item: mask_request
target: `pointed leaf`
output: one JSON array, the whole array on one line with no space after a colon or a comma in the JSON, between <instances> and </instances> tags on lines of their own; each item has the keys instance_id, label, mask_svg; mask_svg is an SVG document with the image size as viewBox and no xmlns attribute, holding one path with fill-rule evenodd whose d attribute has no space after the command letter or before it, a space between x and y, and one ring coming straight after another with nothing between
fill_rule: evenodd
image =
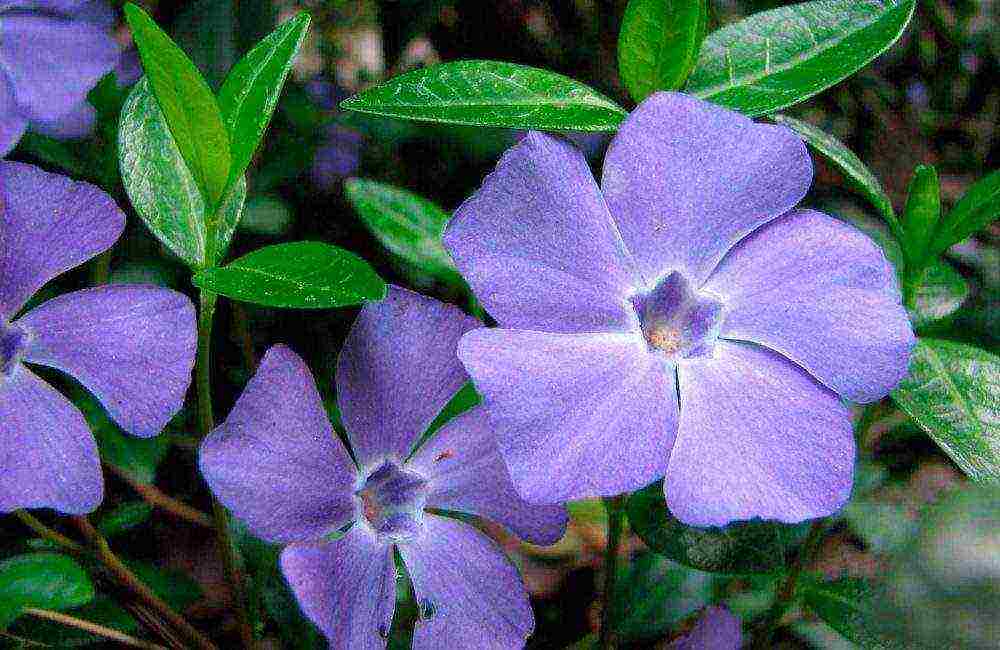
<instances>
[{"instance_id":1,"label":"pointed leaf","mask_svg":"<svg viewBox=\"0 0 1000 650\"><path fill-rule=\"evenodd\" d=\"M940 196L940 187L936 169L929 165L918 165L910 182L903 218L904 235L903 242L903 249L906 260L906 273L912 276L918 274L933 257L930 250L931 242L941 213Z\"/></svg>"},{"instance_id":2,"label":"pointed leaf","mask_svg":"<svg viewBox=\"0 0 1000 650\"><path fill-rule=\"evenodd\" d=\"M921 338L913 352L909 376L892 392L893 400L922 427L971 479L984 483L1000 483L1000 358L981 349L949 341Z\"/></svg>"},{"instance_id":3,"label":"pointed leaf","mask_svg":"<svg viewBox=\"0 0 1000 650\"><path fill-rule=\"evenodd\" d=\"M751 116L763 115L806 100L853 74L889 48L901 35L912 17L916 4L915 0L815 0L762 12L713 32L705 39L696 66L688 81L687 92Z\"/></svg>"},{"instance_id":4,"label":"pointed leaf","mask_svg":"<svg viewBox=\"0 0 1000 650\"><path fill-rule=\"evenodd\" d=\"M585 85L562 75L532 67L497 61L466 60L441 64L400 75L344 101L341 108L368 114L419 121L481 126L547 130L614 131L628 113L611 100Z\"/></svg>"},{"instance_id":5,"label":"pointed leaf","mask_svg":"<svg viewBox=\"0 0 1000 650\"><path fill-rule=\"evenodd\" d=\"M619 73L634 100L640 102L655 91L681 88L694 66L705 34L707 11L705 0L631 0L625 10L618 45Z\"/></svg>"},{"instance_id":6,"label":"pointed leaf","mask_svg":"<svg viewBox=\"0 0 1000 650\"><path fill-rule=\"evenodd\" d=\"M213 246L209 253L211 265L217 265L226 255L233 235L243 214L247 195L247 184L245 175L238 178L229 188L216 212L207 219L209 224L210 232L215 232Z\"/></svg>"},{"instance_id":7,"label":"pointed leaf","mask_svg":"<svg viewBox=\"0 0 1000 650\"><path fill-rule=\"evenodd\" d=\"M970 295L970 288L968 283L951 265L938 258L926 268L914 296L914 303L909 313L914 327L919 330L944 319L956 312Z\"/></svg>"},{"instance_id":8,"label":"pointed leaf","mask_svg":"<svg viewBox=\"0 0 1000 650\"><path fill-rule=\"evenodd\" d=\"M933 254L939 254L954 244L959 242L988 225L1000 217L1000 170L995 170L972 186L963 196L947 216L942 219L936 234L932 248Z\"/></svg>"},{"instance_id":9,"label":"pointed leaf","mask_svg":"<svg viewBox=\"0 0 1000 650\"><path fill-rule=\"evenodd\" d=\"M417 269L449 284L461 286L462 280L449 255L442 245L441 237L450 215L437 205L411 192L386 184L364 179L349 179L345 185L346 196L369 229L388 250Z\"/></svg>"},{"instance_id":10,"label":"pointed leaf","mask_svg":"<svg viewBox=\"0 0 1000 650\"><path fill-rule=\"evenodd\" d=\"M897 648L901 650L906 646L886 634L876 620L875 594L871 586L864 580L856 578L843 578L834 582L825 582L813 577L803 579L799 591L809 608L834 629L848 639L866 650L893 650Z\"/></svg>"},{"instance_id":11,"label":"pointed leaf","mask_svg":"<svg viewBox=\"0 0 1000 650\"><path fill-rule=\"evenodd\" d=\"M0 563L0 630L4 629L20 615L25 608L39 608L59 611L81 606L91 601L94 596L93 586L85 571L71 558L56 553L33 553L13 557Z\"/></svg>"},{"instance_id":12,"label":"pointed leaf","mask_svg":"<svg viewBox=\"0 0 1000 650\"><path fill-rule=\"evenodd\" d=\"M231 160L230 178L238 178L245 171L262 139L276 106L284 84L309 27L310 19L309 14L301 13L281 25L259 43L241 60L232 68L219 92L218 102L231 144Z\"/></svg>"},{"instance_id":13,"label":"pointed leaf","mask_svg":"<svg viewBox=\"0 0 1000 650\"><path fill-rule=\"evenodd\" d=\"M199 187L213 209L219 203L227 184L230 168L229 141L215 97L202 76L182 50L161 30L147 13L130 2L124 9L152 91L161 109L179 150Z\"/></svg>"},{"instance_id":14,"label":"pointed leaf","mask_svg":"<svg viewBox=\"0 0 1000 650\"><path fill-rule=\"evenodd\" d=\"M319 242L296 242L265 247L236 260L225 267L205 270L194 277L194 284L199 287L238 300L272 307L287 308L330 308L346 306L384 298L386 291L386 284L365 261L346 250Z\"/></svg>"},{"instance_id":15,"label":"pointed leaf","mask_svg":"<svg viewBox=\"0 0 1000 650\"><path fill-rule=\"evenodd\" d=\"M681 523L670 514L664 500L662 482L657 482L631 495L628 501L628 517L632 528L652 550L678 562L703 571L727 574L752 574L781 572L785 566L786 539L792 527L760 521L733 524L723 528L694 528Z\"/></svg>"}]
</instances>

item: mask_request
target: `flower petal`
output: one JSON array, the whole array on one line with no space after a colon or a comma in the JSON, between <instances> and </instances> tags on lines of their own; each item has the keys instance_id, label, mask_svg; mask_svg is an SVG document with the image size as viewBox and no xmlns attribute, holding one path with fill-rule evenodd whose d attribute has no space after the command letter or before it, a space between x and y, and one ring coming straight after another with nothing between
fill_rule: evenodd
<instances>
[{"instance_id":1,"label":"flower petal","mask_svg":"<svg viewBox=\"0 0 1000 650\"><path fill-rule=\"evenodd\" d=\"M759 226L793 208L805 195L812 181L812 163L804 144L789 128L756 123L737 113L680 93L657 93L648 98L625 120L611 144L603 165L602 190L622 236L647 280L652 283L674 271L681 272L697 287L708 275L729 248Z\"/></svg>"},{"instance_id":2,"label":"flower petal","mask_svg":"<svg viewBox=\"0 0 1000 650\"><path fill-rule=\"evenodd\" d=\"M502 524L522 538L532 543L546 545L556 543L565 532L568 517L562 505L535 505L525 502L516 492L497 448L493 429L483 408L476 408L457 417L439 430L417 452L407 465L429 479L431 491L426 506L482 516Z\"/></svg>"},{"instance_id":3,"label":"flower petal","mask_svg":"<svg viewBox=\"0 0 1000 650\"><path fill-rule=\"evenodd\" d=\"M415 443L448 402L469 379L454 353L461 334L481 324L454 307L394 286L383 301L368 304L362 309L345 342L339 357L336 379L339 407L358 462L364 468L387 456L405 459Z\"/></svg>"},{"instance_id":4,"label":"flower petal","mask_svg":"<svg viewBox=\"0 0 1000 650\"><path fill-rule=\"evenodd\" d=\"M36 121L31 124L32 131L54 138L67 140L85 138L93 132L96 119L96 111L88 102L84 101L78 104L66 114L54 120L48 121Z\"/></svg>"},{"instance_id":5,"label":"flower petal","mask_svg":"<svg viewBox=\"0 0 1000 650\"><path fill-rule=\"evenodd\" d=\"M870 402L883 398L907 374L909 358L915 339L900 294L895 274L879 247L860 231L836 219L812 210L797 210L765 226L739 244L722 262L704 288L722 297L727 308L721 336L762 344L792 359L833 390L855 402Z\"/></svg>"},{"instance_id":6,"label":"flower petal","mask_svg":"<svg viewBox=\"0 0 1000 650\"><path fill-rule=\"evenodd\" d=\"M495 171L486 178L481 189L457 210L444 235L444 244L485 308L502 326L564 332L605 331L630 325L634 317L627 300L638 282L631 262L582 153L570 143L533 131L503 156Z\"/></svg>"},{"instance_id":7,"label":"flower petal","mask_svg":"<svg viewBox=\"0 0 1000 650\"><path fill-rule=\"evenodd\" d=\"M181 409L190 383L197 343L194 307L186 296L174 291L150 285L107 285L62 295L32 310L16 322L29 333L29 342L25 350L25 361L58 369L76 378L101 401L112 418L125 430L142 437L156 436Z\"/></svg>"},{"instance_id":8,"label":"flower petal","mask_svg":"<svg viewBox=\"0 0 1000 650\"><path fill-rule=\"evenodd\" d=\"M13 89L5 75L0 72L0 158L4 157L16 147L27 127L27 119L22 115L13 95Z\"/></svg>"},{"instance_id":9,"label":"flower petal","mask_svg":"<svg viewBox=\"0 0 1000 650\"><path fill-rule=\"evenodd\" d=\"M95 440L81 413L72 403L25 367L17 364L9 377L0 376L0 512L10 512L23 508L52 508L67 514L84 514L95 510L102 500L103 479Z\"/></svg>"},{"instance_id":10,"label":"flower petal","mask_svg":"<svg viewBox=\"0 0 1000 650\"><path fill-rule=\"evenodd\" d=\"M679 430L666 475L665 494L669 509L678 519L692 526L722 526L732 521L758 518L794 522L829 515L844 505L851 492L855 449L850 412L834 393L819 384L801 368L772 351L750 344L718 341L713 356L683 360L679 368L681 410Z\"/></svg>"},{"instance_id":11,"label":"flower petal","mask_svg":"<svg viewBox=\"0 0 1000 650\"><path fill-rule=\"evenodd\" d=\"M534 619L528 596L517 570L494 543L467 524L429 514L425 519L425 533L417 539L400 544L398 548L411 577L421 617L414 628L413 650L501 648L522 648L534 628Z\"/></svg>"},{"instance_id":12,"label":"flower petal","mask_svg":"<svg viewBox=\"0 0 1000 650\"><path fill-rule=\"evenodd\" d=\"M740 622L726 607L712 606L706 609L690 632L670 645L668 650L739 650L742 645L742 634Z\"/></svg>"},{"instance_id":13,"label":"flower petal","mask_svg":"<svg viewBox=\"0 0 1000 650\"><path fill-rule=\"evenodd\" d=\"M641 334L564 334L498 329L479 329L463 337L458 352L484 399L484 405L496 431L499 450L505 460L516 488L523 498L532 503L557 503L572 499L624 493L641 487L663 475L676 430L677 408L674 368L660 356L649 353Z\"/></svg>"},{"instance_id":14,"label":"flower petal","mask_svg":"<svg viewBox=\"0 0 1000 650\"><path fill-rule=\"evenodd\" d=\"M119 48L109 32L100 26L80 20L70 20L44 15L16 13L4 16L0 24L0 60L14 86L17 102L30 120L51 121L63 116L80 103L103 76L113 70L118 61Z\"/></svg>"},{"instance_id":15,"label":"flower petal","mask_svg":"<svg viewBox=\"0 0 1000 650\"><path fill-rule=\"evenodd\" d=\"M357 478L356 469L331 427L312 376L302 359L284 345L269 348L256 372L226 420L205 439L200 449L200 468L215 496L257 535L269 541L292 541L313 540L338 529L353 519L357 508L353 492Z\"/></svg>"},{"instance_id":16,"label":"flower petal","mask_svg":"<svg viewBox=\"0 0 1000 650\"><path fill-rule=\"evenodd\" d=\"M30 165L11 162L0 162L0 287L0 320L12 317L25 301L48 281L111 247L124 229L125 217L110 196L92 185L73 181L64 176L48 173Z\"/></svg>"},{"instance_id":17,"label":"flower petal","mask_svg":"<svg viewBox=\"0 0 1000 650\"><path fill-rule=\"evenodd\" d=\"M391 628L396 596L396 569L391 545L379 543L375 537L356 525L340 539L334 542L296 543L285 548L280 557L281 568L304 613L328 637L330 650L380 650L386 648L386 639Z\"/></svg>"}]
</instances>

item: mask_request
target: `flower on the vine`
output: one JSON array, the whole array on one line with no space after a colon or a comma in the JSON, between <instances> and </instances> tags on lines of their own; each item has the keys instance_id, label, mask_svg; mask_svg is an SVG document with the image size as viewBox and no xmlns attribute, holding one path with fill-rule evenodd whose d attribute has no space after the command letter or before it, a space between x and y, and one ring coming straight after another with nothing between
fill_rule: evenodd
<instances>
[{"instance_id":1,"label":"flower on the vine","mask_svg":"<svg viewBox=\"0 0 1000 650\"><path fill-rule=\"evenodd\" d=\"M86 102L86 95L104 75L112 71L119 62L119 48L110 31L114 23L114 15L103 0L0 0L0 158L14 148L27 128L58 138L73 138L86 136L93 130L95 110Z\"/></svg>"},{"instance_id":2,"label":"flower on the vine","mask_svg":"<svg viewBox=\"0 0 1000 650\"><path fill-rule=\"evenodd\" d=\"M516 488L529 502L546 503L633 491L665 475L666 501L676 517L691 525L715 525L757 517L793 522L829 514L845 504L851 490L855 449L849 408L840 399L869 403L886 395L905 375L914 338L892 268L875 243L852 227L819 212L794 208L810 187L813 167L803 141L781 125L758 124L732 111L677 93L659 93L646 100L623 122L606 155L600 188L579 151L556 137L534 132L507 153L479 191L459 208L445 234L445 246L499 328L474 330L462 339L458 353L483 397Z\"/></svg>"},{"instance_id":3,"label":"flower on the vine","mask_svg":"<svg viewBox=\"0 0 1000 650\"><path fill-rule=\"evenodd\" d=\"M690 631L671 643L668 650L739 650L742 645L742 635L740 621L727 608L719 606L710 606L704 611Z\"/></svg>"},{"instance_id":4,"label":"flower on the vine","mask_svg":"<svg viewBox=\"0 0 1000 650\"><path fill-rule=\"evenodd\" d=\"M125 218L112 199L98 188L21 163L0 162L0 513L28 507L50 507L73 515L93 511L102 500L103 481L95 440L82 414L70 401L34 373L26 364L51 367L70 375L97 397L114 421L130 433L143 437L156 435L181 408L190 380L196 348L195 312L190 300L176 292L155 286L112 284L61 295L19 314L31 297L47 282L110 248L123 231Z\"/></svg>"},{"instance_id":5,"label":"flower on the vine","mask_svg":"<svg viewBox=\"0 0 1000 650\"><path fill-rule=\"evenodd\" d=\"M455 417L423 442L423 434L468 379L455 354L459 338L480 323L452 307L393 286L384 300L364 306L340 353L336 377L337 397L353 458L334 433L313 379L303 361L285 346L271 347L226 421L207 437L201 448L200 467L216 497L256 534L269 541L288 544L281 554L280 566L306 615L328 636L332 648L359 649L385 648L394 612L397 580L394 549L398 550L412 580L421 616L414 633L414 648L520 648L535 626L530 603L516 569L490 540L468 524L447 516L456 512L488 517L532 543L553 544L564 532L567 517L562 506L531 506L517 496L495 447L495 439L480 408Z\"/></svg>"}]
</instances>

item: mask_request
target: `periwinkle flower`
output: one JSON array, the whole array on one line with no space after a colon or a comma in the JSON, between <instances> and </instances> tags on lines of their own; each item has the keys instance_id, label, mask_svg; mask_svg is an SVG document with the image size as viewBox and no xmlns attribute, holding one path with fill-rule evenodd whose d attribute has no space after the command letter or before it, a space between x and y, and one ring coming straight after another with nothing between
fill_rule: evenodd
<instances>
[{"instance_id":1,"label":"periwinkle flower","mask_svg":"<svg viewBox=\"0 0 1000 650\"><path fill-rule=\"evenodd\" d=\"M94 111L86 102L86 95L103 76L114 69L119 60L119 49L110 32L115 16L102 0L0 0L0 158L14 148L28 127L54 137L66 138L83 137L93 129Z\"/></svg>"},{"instance_id":2,"label":"periwinkle flower","mask_svg":"<svg viewBox=\"0 0 1000 650\"><path fill-rule=\"evenodd\" d=\"M690 631L674 641L668 646L668 650L740 650L742 643L742 635L740 622L727 608L718 606L710 606L704 611Z\"/></svg>"},{"instance_id":3,"label":"periwinkle flower","mask_svg":"<svg viewBox=\"0 0 1000 650\"><path fill-rule=\"evenodd\" d=\"M892 268L877 245L853 228L820 212L795 208L810 186L813 168L805 145L787 128L754 122L736 113L681 94L660 92L643 102L621 126L606 155L600 189L578 150L554 137L534 132L507 153L479 191L460 207L445 234L445 243L462 273L500 328L475 330L462 339L458 353L483 397L515 486L529 502L546 503L632 491L664 476L666 500L675 516L691 525L722 525L738 519L769 518L792 522L829 514L844 504L851 490L855 449L849 408L840 399L869 403L886 395L905 374L914 340Z\"/></svg>"},{"instance_id":4,"label":"periwinkle flower","mask_svg":"<svg viewBox=\"0 0 1000 650\"><path fill-rule=\"evenodd\" d=\"M340 353L336 377L338 402L353 453L353 460L332 429L312 377L301 359L284 346L271 347L226 421L206 438L201 450L200 467L215 495L260 538L286 544L279 563L305 614L328 636L330 647L357 650L384 648L393 617L396 592L395 548L410 573L421 616L414 633L413 648L521 648L535 625L529 600L515 568L490 540L469 525L446 515L456 512L489 517L530 542L551 545L563 535L567 519L563 507L527 505L514 491L483 412L478 408L456 417L419 446L422 434L468 379L455 353L459 337L480 324L455 308L392 286L385 300L364 306ZM349 526L340 539L330 538Z\"/></svg>"},{"instance_id":5,"label":"periwinkle flower","mask_svg":"<svg viewBox=\"0 0 1000 650\"><path fill-rule=\"evenodd\" d=\"M190 379L197 344L193 304L183 294L151 285L107 285L60 295L18 316L28 299L48 281L110 248L123 231L125 218L110 197L97 188L20 163L0 162L0 513L28 507L48 507L76 515L93 511L102 500L103 482L95 440L79 409L24 364L53 367L73 377L98 398L113 419L128 432L144 437L156 435L181 408Z\"/></svg>"}]
</instances>

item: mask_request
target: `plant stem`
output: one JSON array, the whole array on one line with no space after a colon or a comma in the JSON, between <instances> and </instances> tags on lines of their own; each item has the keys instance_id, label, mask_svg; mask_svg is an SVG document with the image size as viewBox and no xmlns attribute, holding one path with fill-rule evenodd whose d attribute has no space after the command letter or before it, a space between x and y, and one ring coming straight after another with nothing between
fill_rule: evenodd
<instances>
[{"instance_id":1,"label":"plant stem","mask_svg":"<svg viewBox=\"0 0 1000 650\"><path fill-rule=\"evenodd\" d=\"M73 518L84 537L91 543L98 559L111 575L141 601L160 615L172 626L186 637L194 646L203 650L217 650L216 646L183 618L134 575L130 569L115 555L107 541L93 526L86 517L78 516Z\"/></svg>"},{"instance_id":2,"label":"plant stem","mask_svg":"<svg viewBox=\"0 0 1000 650\"><path fill-rule=\"evenodd\" d=\"M786 577L777 590L774 602L764 617L761 626L761 631L753 647L763 649L772 648L772 638L781 619L788 610L793 601L800 576L805 568L812 560L823 536L826 526L826 520L821 518L814 521L794 563Z\"/></svg>"},{"instance_id":3,"label":"plant stem","mask_svg":"<svg viewBox=\"0 0 1000 650\"><path fill-rule=\"evenodd\" d=\"M604 650L612 650L617 646L614 631L616 616L614 609L617 580L619 547L621 542L625 510L624 495L604 499L608 514L608 535L604 561L604 582L603 595L604 601L602 611L598 647Z\"/></svg>"},{"instance_id":4,"label":"plant stem","mask_svg":"<svg viewBox=\"0 0 1000 650\"><path fill-rule=\"evenodd\" d=\"M168 650L163 646L142 640L116 630L88 621L57 612L36 608L25 608L22 613L39 618L55 622L65 626L76 628L117 642L123 645L148 650Z\"/></svg>"},{"instance_id":5,"label":"plant stem","mask_svg":"<svg viewBox=\"0 0 1000 650\"><path fill-rule=\"evenodd\" d=\"M14 513L20 521L34 532L41 538L52 542L76 555L81 555L86 553L86 549L81 545L67 537L50 528L25 510L18 510Z\"/></svg>"},{"instance_id":6,"label":"plant stem","mask_svg":"<svg viewBox=\"0 0 1000 650\"><path fill-rule=\"evenodd\" d=\"M211 388L211 341L217 294L207 291L201 291L199 295L200 305L198 324L198 340L196 370L199 428L202 437L207 436L215 428ZM244 582L229 531L228 516L223 506L213 497L213 519L218 546L232 594L236 616L243 647L252 650L256 645L246 605Z\"/></svg>"},{"instance_id":7,"label":"plant stem","mask_svg":"<svg viewBox=\"0 0 1000 650\"><path fill-rule=\"evenodd\" d=\"M111 464L105 464L106 469L128 484L141 498L149 504L170 513L176 517L197 525L208 528L213 528L214 524L212 518L206 514L166 494L154 486L141 482L127 472Z\"/></svg>"}]
</instances>

